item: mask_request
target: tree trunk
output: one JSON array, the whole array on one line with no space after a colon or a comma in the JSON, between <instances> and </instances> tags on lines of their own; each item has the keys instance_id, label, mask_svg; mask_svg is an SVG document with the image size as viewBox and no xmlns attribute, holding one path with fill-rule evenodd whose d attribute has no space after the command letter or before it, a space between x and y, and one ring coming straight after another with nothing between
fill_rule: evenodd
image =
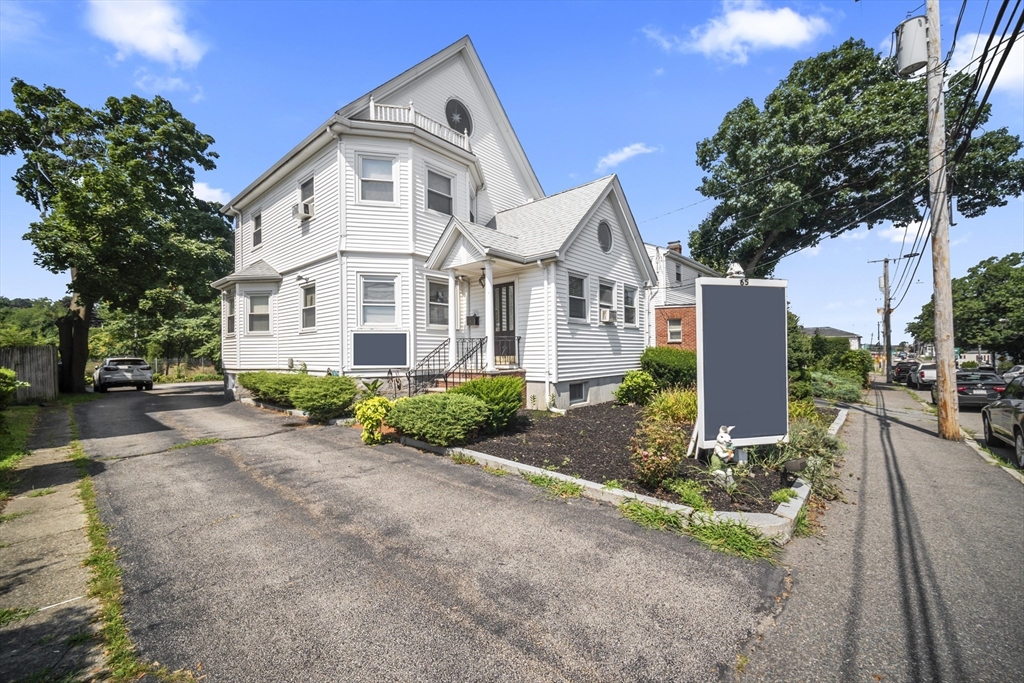
<instances>
[{"instance_id":1,"label":"tree trunk","mask_svg":"<svg viewBox=\"0 0 1024 683\"><path fill-rule=\"evenodd\" d=\"M754 276L754 270L759 262L775 239L779 234L781 230L774 230L768 234L762 243L748 263L744 265L744 271L749 278Z\"/></svg>"},{"instance_id":2,"label":"tree trunk","mask_svg":"<svg viewBox=\"0 0 1024 683\"><path fill-rule=\"evenodd\" d=\"M60 392L73 392L72 381L72 358L73 354L72 333L72 320L74 313L70 311L56 321L59 334L59 344L58 348L61 361L59 369L58 382Z\"/></svg>"},{"instance_id":3,"label":"tree trunk","mask_svg":"<svg viewBox=\"0 0 1024 683\"><path fill-rule=\"evenodd\" d=\"M73 294L68 314L58 320L59 342L59 351L61 359L59 382L60 391L68 393L82 393L86 392L85 371L89 356L88 338L93 308L92 303L83 303L77 294ZM76 277L76 270L71 268L72 288Z\"/></svg>"}]
</instances>

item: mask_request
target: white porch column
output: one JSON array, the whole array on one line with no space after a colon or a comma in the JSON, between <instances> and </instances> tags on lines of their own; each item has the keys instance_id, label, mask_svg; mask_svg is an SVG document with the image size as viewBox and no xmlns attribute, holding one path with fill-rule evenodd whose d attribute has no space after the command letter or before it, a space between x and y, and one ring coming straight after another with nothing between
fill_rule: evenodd
<instances>
[{"instance_id":1,"label":"white porch column","mask_svg":"<svg viewBox=\"0 0 1024 683\"><path fill-rule=\"evenodd\" d=\"M495 370L495 348L494 337L495 331L493 285L493 275L492 264L489 260L485 262L485 332L487 336L486 343L486 354L485 361L487 370L491 371Z\"/></svg>"},{"instance_id":2,"label":"white porch column","mask_svg":"<svg viewBox=\"0 0 1024 683\"><path fill-rule=\"evenodd\" d=\"M448 314L449 366L453 365L458 360L456 339L457 321L456 316L462 313L458 308L458 299L457 282L454 269L448 269Z\"/></svg>"}]
</instances>

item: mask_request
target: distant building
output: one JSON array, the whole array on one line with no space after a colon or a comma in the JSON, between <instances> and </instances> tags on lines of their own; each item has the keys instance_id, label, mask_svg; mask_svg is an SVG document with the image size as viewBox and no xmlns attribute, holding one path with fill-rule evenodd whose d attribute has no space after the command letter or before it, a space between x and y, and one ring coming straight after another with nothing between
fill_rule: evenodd
<instances>
[{"instance_id":1,"label":"distant building","mask_svg":"<svg viewBox=\"0 0 1024 683\"><path fill-rule=\"evenodd\" d=\"M854 333L845 331L830 327L801 327L801 331L808 336L813 336L816 334L826 338L835 338L840 337L849 339L850 348L855 350L861 348L861 336Z\"/></svg>"},{"instance_id":2,"label":"distant building","mask_svg":"<svg viewBox=\"0 0 1024 683\"><path fill-rule=\"evenodd\" d=\"M647 324L646 335L648 346L666 346L696 351L696 297L695 282L698 277L720 278L722 274L690 258L683 256L680 242L672 241L665 247L648 244L644 245L657 275L657 286L648 298L648 303L651 309L646 317Z\"/></svg>"}]
</instances>

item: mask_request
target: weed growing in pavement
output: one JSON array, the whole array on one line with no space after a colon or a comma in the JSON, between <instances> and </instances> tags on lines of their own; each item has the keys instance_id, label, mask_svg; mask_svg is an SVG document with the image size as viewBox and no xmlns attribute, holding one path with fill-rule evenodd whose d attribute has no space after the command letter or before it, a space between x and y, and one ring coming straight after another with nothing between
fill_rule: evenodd
<instances>
[{"instance_id":1,"label":"weed growing in pavement","mask_svg":"<svg viewBox=\"0 0 1024 683\"><path fill-rule=\"evenodd\" d=\"M697 523L690 523L685 532L707 547L729 554L751 559L764 559L774 563L774 555L779 551L779 547L759 532L740 522L730 520L714 521L705 519Z\"/></svg>"},{"instance_id":2,"label":"weed growing in pavement","mask_svg":"<svg viewBox=\"0 0 1024 683\"><path fill-rule=\"evenodd\" d=\"M570 463L570 458L565 456L561 464L557 465L552 464L549 460L545 459L542 468L549 471L558 471Z\"/></svg>"},{"instance_id":3,"label":"weed growing in pavement","mask_svg":"<svg viewBox=\"0 0 1024 683\"><path fill-rule=\"evenodd\" d=\"M503 477L508 475L510 473L508 471L498 468L493 467L486 465L481 465L481 469L486 472L495 476Z\"/></svg>"},{"instance_id":4,"label":"weed growing in pavement","mask_svg":"<svg viewBox=\"0 0 1024 683\"><path fill-rule=\"evenodd\" d=\"M619 510L625 517L646 528L663 531L674 531L681 532L685 529L686 523L681 516L662 507L648 504L635 500L626 500L619 505Z\"/></svg>"},{"instance_id":5,"label":"weed growing in pavement","mask_svg":"<svg viewBox=\"0 0 1024 683\"><path fill-rule=\"evenodd\" d=\"M746 667L749 663L749 659L746 655L742 654L738 654L735 669L737 673L743 673Z\"/></svg>"},{"instance_id":6,"label":"weed growing in pavement","mask_svg":"<svg viewBox=\"0 0 1024 683\"><path fill-rule=\"evenodd\" d=\"M178 450L193 447L215 444L221 442L222 438L212 437L203 437L205 438L200 438L187 442L174 445L168 450Z\"/></svg>"},{"instance_id":7,"label":"weed growing in pavement","mask_svg":"<svg viewBox=\"0 0 1024 683\"><path fill-rule=\"evenodd\" d=\"M621 489L622 487L622 483L616 479L610 479L603 482L602 488L606 490Z\"/></svg>"},{"instance_id":8,"label":"weed growing in pavement","mask_svg":"<svg viewBox=\"0 0 1024 683\"><path fill-rule=\"evenodd\" d=\"M476 459L471 456L459 452L451 453L451 460L457 464L468 465L476 465L477 463Z\"/></svg>"},{"instance_id":9,"label":"weed growing in pavement","mask_svg":"<svg viewBox=\"0 0 1024 683\"><path fill-rule=\"evenodd\" d=\"M29 511L22 511L14 513L6 514L0 514L0 524L20 518L32 513Z\"/></svg>"},{"instance_id":10,"label":"weed growing in pavement","mask_svg":"<svg viewBox=\"0 0 1024 683\"><path fill-rule=\"evenodd\" d=\"M2 608L0 611L0 627L3 627L26 618L33 614L38 610L31 608Z\"/></svg>"},{"instance_id":11,"label":"weed growing in pavement","mask_svg":"<svg viewBox=\"0 0 1024 683\"><path fill-rule=\"evenodd\" d=\"M780 489L773 492L770 497L773 502L781 504L789 501L798 497L798 493L792 488L783 488L785 489Z\"/></svg>"},{"instance_id":12,"label":"weed growing in pavement","mask_svg":"<svg viewBox=\"0 0 1024 683\"><path fill-rule=\"evenodd\" d=\"M65 641L66 647L74 647L86 643L95 639L95 634L90 631L81 631L68 637Z\"/></svg>"},{"instance_id":13,"label":"weed growing in pavement","mask_svg":"<svg viewBox=\"0 0 1024 683\"><path fill-rule=\"evenodd\" d=\"M794 521L793 535L799 537L811 537L814 533L814 528L808 516L807 507L803 507L798 513Z\"/></svg>"},{"instance_id":14,"label":"weed growing in pavement","mask_svg":"<svg viewBox=\"0 0 1024 683\"><path fill-rule=\"evenodd\" d=\"M583 486L572 482L565 481L541 474L522 473L522 476L533 485L549 490L552 494L562 498L579 497L583 491Z\"/></svg>"},{"instance_id":15,"label":"weed growing in pavement","mask_svg":"<svg viewBox=\"0 0 1024 683\"><path fill-rule=\"evenodd\" d=\"M33 498L37 497L41 497L55 493L56 493L56 488L48 488L46 489L34 490L26 495L29 497Z\"/></svg>"},{"instance_id":16,"label":"weed growing in pavement","mask_svg":"<svg viewBox=\"0 0 1024 683\"><path fill-rule=\"evenodd\" d=\"M677 495L684 504L696 510L709 512L712 511L712 507L706 500L703 495L708 489L707 485L697 481L686 479L667 479L662 484L663 488Z\"/></svg>"}]
</instances>

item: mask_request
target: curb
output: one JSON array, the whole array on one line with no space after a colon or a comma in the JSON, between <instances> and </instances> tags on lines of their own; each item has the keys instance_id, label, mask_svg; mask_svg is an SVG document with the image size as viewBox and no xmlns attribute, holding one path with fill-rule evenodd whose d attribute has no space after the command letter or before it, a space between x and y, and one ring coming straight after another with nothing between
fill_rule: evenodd
<instances>
[{"instance_id":1,"label":"curb","mask_svg":"<svg viewBox=\"0 0 1024 683\"><path fill-rule=\"evenodd\" d=\"M516 474L537 474L572 483L582 487L584 497L618 506L630 499L659 507L681 515L687 520L699 521L708 515L700 513L694 518L695 511L691 507L620 489L610 489L598 483L512 461L469 449L458 447L439 447L404 436L399 438L402 445L445 456L457 454L471 457L479 464ZM755 529L781 546L791 540L797 516L806 503L811 491L810 485L799 477L792 487L797 493L797 497L779 505L774 513L714 512L709 516L715 521L730 521L739 522ZM834 436L845 422L848 410L842 409L829 428L829 433Z\"/></svg>"}]
</instances>

